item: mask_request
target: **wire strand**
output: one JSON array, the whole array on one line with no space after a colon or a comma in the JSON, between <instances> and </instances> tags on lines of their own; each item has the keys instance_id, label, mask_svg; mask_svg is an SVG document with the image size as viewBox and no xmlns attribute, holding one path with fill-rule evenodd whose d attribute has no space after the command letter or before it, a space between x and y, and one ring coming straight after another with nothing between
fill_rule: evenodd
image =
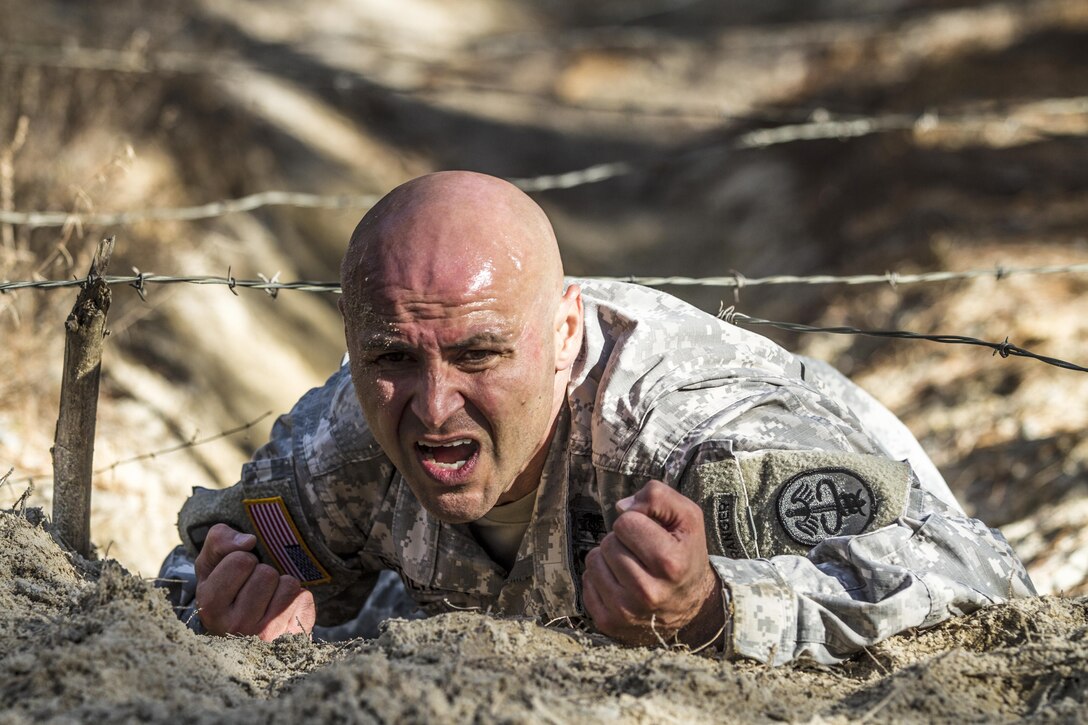
<instances>
[{"instance_id":1,"label":"wire strand","mask_svg":"<svg viewBox=\"0 0 1088 725\"><path fill-rule=\"evenodd\" d=\"M197 447L248 430L272 414L272 410L266 412L240 425L203 438L194 437L183 443L119 460L92 472L97 475L111 472L121 466L140 461L153 459L183 450ZM30 475L11 480L10 484L25 483L53 479L52 474ZM9 470L7 475L0 479L0 486L4 483L12 471Z\"/></svg>"},{"instance_id":2,"label":"wire strand","mask_svg":"<svg viewBox=\"0 0 1088 725\"><path fill-rule=\"evenodd\" d=\"M1053 98L1030 102L1002 113L979 113L953 117L930 112L866 117L837 117L823 110L810 121L748 131L728 140L691 149L674 150L664 155L665 159L698 158L713 148L762 149L793 142L856 138L884 132L908 130L931 131L938 128L965 127L975 128L984 123L1000 123L1007 126L1016 110L1055 115L1088 115L1088 96ZM337 209L367 209L381 197L373 194L353 195L327 195L279 190L269 190L241 197L192 206L136 209L131 211L80 213L56 210L28 211L0 210L0 223L35 228L58 227L74 224L109 226L148 221L195 221L272 206ZM659 164L662 159L656 156L651 160L635 161L625 160L596 164L562 173L508 178L510 182L528 193L562 190L598 183L633 173L649 164ZM1035 133L1045 132L1038 124L1020 124ZM1085 137L1088 132L1062 132L1067 137Z\"/></svg>"},{"instance_id":3,"label":"wire strand","mask_svg":"<svg viewBox=\"0 0 1088 725\"><path fill-rule=\"evenodd\" d=\"M1035 275L1088 272L1088 263L1027 268L1011 268L999 267L989 270L946 271L905 275L888 272L883 275L830 276L822 275L807 277L787 275L759 278L748 278L737 272L727 277L703 278L671 277L599 277L590 279L619 280L651 286L690 284L712 285L736 288L776 284L843 284L852 285L882 283L895 285L968 279L991 276L1000 281L1012 275ZM731 323L771 326L794 332L819 332L835 334L852 334L877 337L926 340L934 342L988 347L1004 358L1012 356L1031 358L1053 366L1080 372L1088 372L1088 368L1058 358L1041 355L1005 341L991 342L960 335L930 335L898 330L867 330L850 327L818 327L795 323L766 320L745 315L731 307L720 312L719 316ZM262 274L260 280L240 280L233 277L228 269L228 277L200 276L179 277L140 273L134 276L108 276L103 279L108 284L126 284L133 287L146 302L147 284L189 284L226 286L235 295L237 287L262 289L273 297L281 290L289 290L324 293L340 293L340 283L315 281L278 282L279 271L269 279ZM52 289L82 286L88 282L87 277L67 280L0 282L0 293L21 289Z\"/></svg>"},{"instance_id":4,"label":"wire strand","mask_svg":"<svg viewBox=\"0 0 1088 725\"><path fill-rule=\"evenodd\" d=\"M737 288L779 285L843 285L850 286L887 284L893 287L914 284L926 284L989 278L1000 281L1013 276L1035 276L1088 273L1088 262L1030 267L1008 267L1000 265L994 267L959 271L945 270L916 273L902 273L891 271L880 274L834 275L775 275L763 277L748 277L738 272L723 276L698 277L680 276L592 276L587 279L623 282L653 287L672 286L695 286ZM279 282L278 273L270 279L237 279L228 272L228 276L174 276L145 273L105 276L104 281L111 285L126 284L146 294L146 286L150 284L187 284L228 286L232 290L238 287L271 291L290 290L310 292L340 293L340 283L333 281L309 281ZM0 281L0 294L21 289L58 289L84 286L88 282L86 277L68 279Z\"/></svg>"},{"instance_id":5,"label":"wire strand","mask_svg":"<svg viewBox=\"0 0 1088 725\"><path fill-rule=\"evenodd\" d=\"M803 333L816 333L845 334L884 338L923 340L941 343L988 347L1003 358L1014 356L1034 359L1050 365L1079 372L1088 372L1088 367L1083 366L1056 358L1039 354L1010 343L1007 336L1003 342L992 342L966 336L945 334L924 334L899 330L871 330L844 326L824 327L760 319L730 310L725 311L721 316L727 322L758 326L769 326L788 331Z\"/></svg>"}]
</instances>

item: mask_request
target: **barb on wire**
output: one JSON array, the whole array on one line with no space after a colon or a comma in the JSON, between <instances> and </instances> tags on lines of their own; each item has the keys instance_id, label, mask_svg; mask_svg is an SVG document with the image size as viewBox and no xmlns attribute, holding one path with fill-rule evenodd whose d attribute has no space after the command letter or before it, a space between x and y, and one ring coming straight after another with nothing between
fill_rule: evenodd
<instances>
[{"instance_id":1,"label":"barb on wire","mask_svg":"<svg viewBox=\"0 0 1088 725\"><path fill-rule=\"evenodd\" d=\"M278 281L279 272L270 279L261 274L259 279L236 279L228 268L228 277L208 276L173 276L144 273L132 276L108 276L103 278L106 283L112 285L122 284L145 289L150 284L175 284L220 285L225 286L235 294L238 287L264 290L271 294L279 290L292 290L310 292L321 292L340 293L340 282L306 281L282 282ZM42 280L8 281L0 282L0 293L22 289L56 289L82 286L87 281L85 277L60 280Z\"/></svg>"},{"instance_id":2,"label":"barb on wire","mask_svg":"<svg viewBox=\"0 0 1088 725\"><path fill-rule=\"evenodd\" d=\"M767 320L749 316L735 311L732 306L719 313L719 317L732 324L737 323L756 326L768 326L792 332L813 333L845 334L884 338L925 340L940 343L979 346L992 349L994 354L1006 358L1011 356L1030 358L1061 368L1082 372L1088 372L1088 368L1071 362L1039 354L1010 343L1007 336L1003 342L992 342L966 336L942 334L924 334L899 330L870 330L844 326L821 327L802 324Z\"/></svg>"},{"instance_id":3,"label":"barb on wire","mask_svg":"<svg viewBox=\"0 0 1088 725\"><path fill-rule=\"evenodd\" d=\"M746 287L776 285L823 285L838 284L849 285L888 284L893 286L922 283L932 283L992 277L999 281L1012 276L1031 276L1088 272L1088 263L1066 265L1052 265L1020 268L1000 266L990 269L979 269L960 271L939 271L907 274L890 271L880 274L866 274L839 276L833 275L778 275L763 277L747 277L736 272L726 276L697 277L679 276L659 276L593 277L600 280L626 282L648 286L677 286Z\"/></svg>"},{"instance_id":4,"label":"barb on wire","mask_svg":"<svg viewBox=\"0 0 1088 725\"><path fill-rule=\"evenodd\" d=\"M859 285L880 283L894 286L915 283L927 283L987 277L1002 280L1015 275L1040 275L1088 272L1088 263L1024 268L1012 268L1001 266L989 270L946 271L912 274L893 273L845 276L816 275L807 277L787 275L759 278L748 278L736 271L728 277L693 278L687 277L597 277L592 279L630 282L651 286L680 285L708 285L734 288L736 294L741 288L763 285L804 284L818 285L833 284ZM1081 366L1036 354L1008 343L991 343L964 336L944 335L927 335L898 331L868 331L845 327L833 328L819 328L793 323L781 323L740 315L731 308L726 312L728 319L750 324L770 325L797 332L820 332L908 338L986 346L1005 357L1012 355L1033 358L1055 366L1078 371L1088 371ZM127 284L140 289L149 284L206 284L227 286L232 293L237 294L235 287L263 289L273 296L283 289L312 292L340 293L339 282L278 282L279 272L270 279L261 274L261 280L237 280L228 268L228 277L174 277L141 273L136 276L104 277L106 284ZM86 283L85 277L84 279L0 282L0 293L25 288L50 289L80 286Z\"/></svg>"},{"instance_id":5,"label":"barb on wire","mask_svg":"<svg viewBox=\"0 0 1088 725\"><path fill-rule=\"evenodd\" d=\"M99 475L112 472L118 467L143 460L150 460L186 449L193 448L248 430L272 414L272 411L267 411L251 420L233 428L199 439L194 437L183 443L119 460L93 471L94 475ZM49 480L53 477L47 473L39 475L31 475L12 480L11 483L31 483L42 480ZM7 475L0 481L1 485L7 478Z\"/></svg>"},{"instance_id":6,"label":"barb on wire","mask_svg":"<svg viewBox=\"0 0 1088 725\"><path fill-rule=\"evenodd\" d=\"M993 268L958 271L938 271L908 274L889 271L882 274L836 275L779 275L763 277L748 277L736 271L727 276L696 277L676 276L595 276L588 279L624 282L654 287L669 286L701 286L735 288L775 285L826 285L839 284L851 286L887 283L893 287L911 284L934 283L981 278L993 278L999 281L1015 276L1033 276L1088 273L1088 263L1071 264L1028 267L1008 267L1000 265ZM230 266L226 276L172 276L143 273L134 267L135 276L108 276L103 279L108 284L126 284L140 290L150 284L175 284L224 285L235 295L237 287L260 289L272 292L282 290L340 293L340 283L332 281L309 281L279 282L279 271L271 279L262 274L256 280L236 279ZM0 293L23 289L52 289L78 287L86 283L86 277L61 280L0 281Z\"/></svg>"}]
</instances>

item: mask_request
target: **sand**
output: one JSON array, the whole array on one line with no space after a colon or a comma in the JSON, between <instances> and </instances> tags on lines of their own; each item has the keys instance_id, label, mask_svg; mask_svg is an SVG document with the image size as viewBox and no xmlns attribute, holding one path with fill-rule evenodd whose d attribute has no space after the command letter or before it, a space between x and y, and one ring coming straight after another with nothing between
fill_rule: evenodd
<instances>
[{"instance_id":1,"label":"sand","mask_svg":"<svg viewBox=\"0 0 1088 725\"><path fill-rule=\"evenodd\" d=\"M1043 597L996 606L924 631L911 631L890 639L833 668L803 662L776 668L682 651L616 646L603 637L522 620L465 611L418 621L390 621L377 639L317 644L300 635L265 643L251 637L220 638L196 635L175 618L160 589L111 560L90 562L61 549L34 508L23 513L0 513L0 698L2 723L95 721L200 722L540 722L607 721L647 723L732 721L781 722L939 721L1079 720L1088 701L1088 598Z\"/></svg>"}]
</instances>

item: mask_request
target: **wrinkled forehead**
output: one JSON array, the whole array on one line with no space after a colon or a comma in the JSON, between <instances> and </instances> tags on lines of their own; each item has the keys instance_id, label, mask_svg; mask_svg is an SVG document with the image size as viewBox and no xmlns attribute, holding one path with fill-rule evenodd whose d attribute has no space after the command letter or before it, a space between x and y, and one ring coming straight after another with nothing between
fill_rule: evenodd
<instances>
[{"instance_id":1,"label":"wrinkled forehead","mask_svg":"<svg viewBox=\"0 0 1088 725\"><path fill-rule=\"evenodd\" d=\"M415 292L419 297L456 305L482 298L496 299L514 304L539 300L541 289L552 275L541 274L532 244L519 237L519 230L491 225L466 223L464 219L450 219L440 225L428 220L408 219L374 229L371 242L366 244L348 286L355 287L360 297L375 303L404 296L405 292Z\"/></svg>"},{"instance_id":2,"label":"wrinkled forehead","mask_svg":"<svg viewBox=\"0 0 1088 725\"><path fill-rule=\"evenodd\" d=\"M353 324L366 330L392 332L404 324L426 323L430 330L458 330L463 333L476 328L510 332L523 329L543 306L540 298L517 270L517 265L507 259L495 259L486 255L464 255L454 262L433 254L406 260L382 260L380 269L374 269L362 279L354 295L358 299L351 312Z\"/></svg>"},{"instance_id":3,"label":"wrinkled forehead","mask_svg":"<svg viewBox=\"0 0 1088 725\"><path fill-rule=\"evenodd\" d=\"M365 216L356 230L341 269L347 311L354 313L365 305L373 313L413 310L423 316L433 309L473 309L486 305L516 317L526 308L540 308L551 297L557 303L562 290L562 268L553 232L542 211L525 195L504 182L471 174L449 173L426 177L397 188Z\"/></svg>"}]
</instances>

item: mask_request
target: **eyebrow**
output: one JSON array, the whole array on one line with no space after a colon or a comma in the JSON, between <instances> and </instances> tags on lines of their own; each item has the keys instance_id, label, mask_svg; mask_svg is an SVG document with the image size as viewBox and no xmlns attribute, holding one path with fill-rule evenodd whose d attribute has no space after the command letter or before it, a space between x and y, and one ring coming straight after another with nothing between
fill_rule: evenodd
<instances>
[{"instance_id":1,"label":"eyebrow","mask_svg":"<svg viewBox=\"0 0 1088 725\"><path fill-rule=\"evenodd\" d=\"M361 343L363 349L399 351L409 351L414 348L398 336L382 332L378 332L367 336ZM496 332L481 332L459 341L448 347L452 349L470 349L482 345L508 346L511 342L510 336Z\"/></svg>"}]
</instances>

